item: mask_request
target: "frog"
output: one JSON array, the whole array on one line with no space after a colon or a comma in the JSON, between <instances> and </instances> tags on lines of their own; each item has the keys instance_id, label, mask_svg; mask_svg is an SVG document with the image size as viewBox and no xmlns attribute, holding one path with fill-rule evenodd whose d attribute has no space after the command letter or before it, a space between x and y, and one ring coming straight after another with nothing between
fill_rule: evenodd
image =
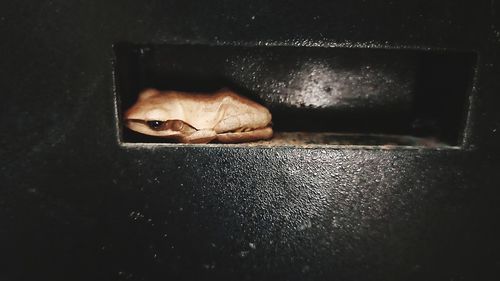
<instances>
[{"instance_id":1,"label":"frog","mask_svg":"<svg viewBox=\"0 0 500 281\"><path fill-rule=\"evenodd\" d=\"M239 143L270 139L273 135L272 122L272 115L266 107L232 90L225 88L212 92L189 92L170 90L163 91L152 88L147 88L139 93L137 100L124 114L124 124L131 130L145 135L163 138L182 143L188 143L201 144L213 142L224 143Z\"/></svg>"}]
</instances>

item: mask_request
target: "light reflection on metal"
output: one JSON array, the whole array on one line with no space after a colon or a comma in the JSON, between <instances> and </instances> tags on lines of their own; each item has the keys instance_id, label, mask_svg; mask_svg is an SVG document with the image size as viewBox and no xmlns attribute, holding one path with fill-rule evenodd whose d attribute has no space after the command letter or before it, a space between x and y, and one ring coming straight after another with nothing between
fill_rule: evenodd
<instances>
[{"instance_id":1,"label":"light reflection on metal","mask_svg":"<svg viewBox=\"0 0 500 281\"><path fill-rule=\"evenodd\" d=\"M394 101L394 96L390 97L386 95L386 90L393 87L401 87L401 82L390 72L385 72L378 67L373 67L369 65L365 65L350 69L344 68L337 68L318 62L308 62L295 73L292 73L287 86L281 87L285 83L281 83L274 84L281 88L277 90L279 101L293 107L305 107L326 108L330 107L345 108L349 108L353 102L359 103L365 99L367 107L374 107L376 102L387 103L387 101ZM403 96L407 98L408 94ZM377 104L378 107L383 104Z\"/></svg>"}]
</instances>

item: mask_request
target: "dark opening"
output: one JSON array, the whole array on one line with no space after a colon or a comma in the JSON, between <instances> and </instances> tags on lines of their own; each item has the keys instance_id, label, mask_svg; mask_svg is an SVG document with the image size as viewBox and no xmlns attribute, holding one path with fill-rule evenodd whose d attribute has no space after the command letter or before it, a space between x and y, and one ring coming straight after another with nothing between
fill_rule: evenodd
<instances>
[{"instance_id":1,"label":"dark opening","mask_svg":"<svg viewBox=\"0 0 500 281\"><path fill-rule=\"evenodd\" d=\"M144 88L204 92L212 92L224 87L228 87L268 107L273 116L273 127L280 144L287 144L287 138L303 138L305 143L379 145L387 144L416 145L427 144L456 146L461 144L476 57L473 52L338 48L263 46L147 45L135 45L123 43L115 46L115 74L120 121L122 113L136 101L138 93ZM123 142L165 142L165 140L137 134L123 127L121 137Z\"/></svg>"}]
</instances>

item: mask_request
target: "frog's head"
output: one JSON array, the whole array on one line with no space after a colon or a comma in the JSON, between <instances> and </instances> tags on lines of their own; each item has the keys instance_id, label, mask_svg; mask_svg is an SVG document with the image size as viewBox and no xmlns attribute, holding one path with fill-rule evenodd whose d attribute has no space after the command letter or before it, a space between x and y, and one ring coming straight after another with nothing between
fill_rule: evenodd
<instances>
[{"instance_id":1,"label":"frog's head","mask_svg":"<svg viewBox=\"0 0 500 281\"><path fill-rule=\"evenodd\" d=\"M175 102L175 97L170 96L167 94L163 94L159 91L154 89L147 89L141 92L137 101L134 105L125 112L124 117L125 125L132 130L147 135L163 137L176 138L184 136L196 130L182 121L182 113Z\"/></svg>"}]
</instances>

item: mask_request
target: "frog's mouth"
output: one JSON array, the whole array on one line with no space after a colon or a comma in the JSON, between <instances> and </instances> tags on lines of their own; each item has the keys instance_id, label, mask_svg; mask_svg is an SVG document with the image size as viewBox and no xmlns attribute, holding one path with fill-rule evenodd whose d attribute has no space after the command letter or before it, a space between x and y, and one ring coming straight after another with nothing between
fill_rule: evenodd
<instances>
[{"instance_id":1,"label":"frog's mouth","mask_svg":"<svg viewBox=\"0 0 500 281\"><path fill-rule=\"evenodd\" d=\"M194 127L180 120L169 120L165 121L159 120L152 120L130 119L125 119L125 125L130 129L137 132L148 135L162 137L176 137L185 135L197 131Z\"/></svg>"}]
</instances>

